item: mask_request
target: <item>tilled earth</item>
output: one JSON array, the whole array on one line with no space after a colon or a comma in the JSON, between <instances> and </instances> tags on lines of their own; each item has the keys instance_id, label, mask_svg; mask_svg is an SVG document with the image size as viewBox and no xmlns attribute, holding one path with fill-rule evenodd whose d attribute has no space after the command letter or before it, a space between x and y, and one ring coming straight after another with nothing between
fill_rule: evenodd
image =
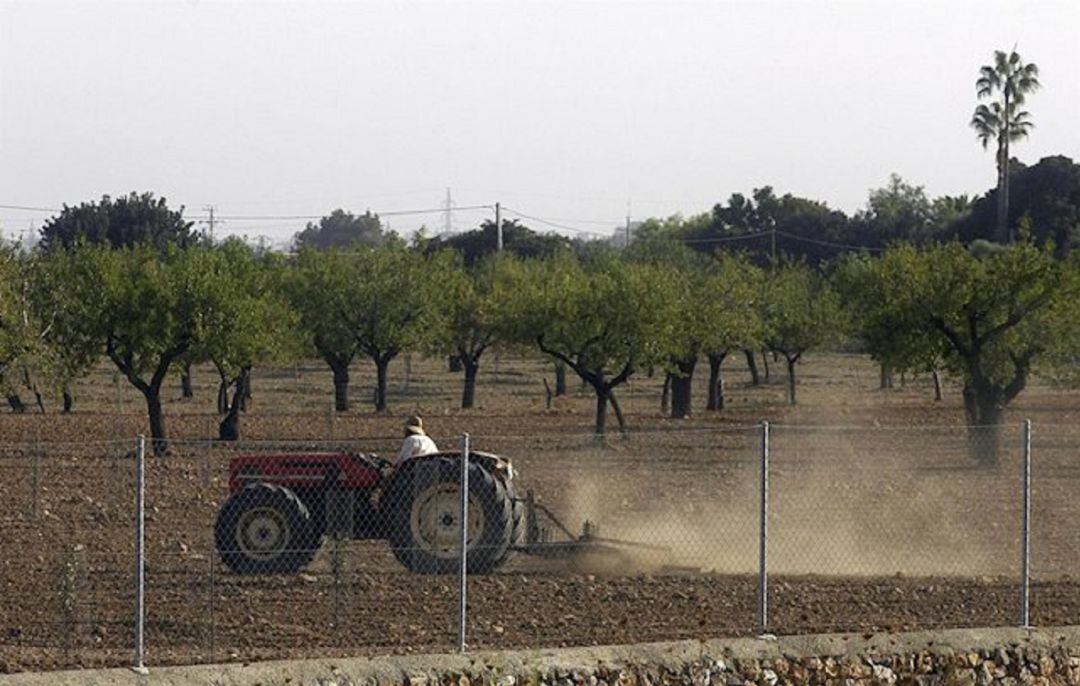
<instances>
[{"instance_id":1,"label":"tilled earth","mask_svg":"<svg viewBox=\"0 0 1080 686\"><path fill-rule=\"evenodd\" d=\"M549 411L523 402L457 415L421 408L440 446L452 448L459 430L473 433L473 447L510 456L518 470L518 493L531 490L573 530L589 519L606 536L664 547L657 553L565 560L540 560L519 555L497 573L469 578L468 643L477 648L587 645L759 633L757 585L760 419L779 423L771 435L769 631L779 634L1015 624L1019 614L1020 465L1016 451L1005 450L998 465L973 465L957 410L914 402L866 407L838 402L835 416L781 414L768 388L733 395L723 415L676 423L642 412L629 415L635 434L601 447L585 434L590 399L578 397ZM146 477L147 663L153 664L448 650L457 640L458 579L453 576L416 576L404 571L382 542L351 542L333 552L328 545L302 575L238 576L223 566L213 549L213 522L226 496L227 459L239 452L340 448L392 454L401 417L354 412L331 420L314 411L295 415L254 414L245 419L247 445L224 448L205 439L215 417L181 412L169 417L175 441L166 457L148 460ZM141 430L141 416L80 411L70 416L0 416L0 580L0 672L129 664L134 646L134 476L130 436ZM1080 623L1080 536L1073 406L1045 394L1035 441L1032 624ZM1002 445L1020 445L1017 430L1002 435ZM811 379L805 398L826 392ZM809 427L825 423L845 426L827 430ZM334 436L337 446L310 439Z\"/></svg>"}]
</instances>

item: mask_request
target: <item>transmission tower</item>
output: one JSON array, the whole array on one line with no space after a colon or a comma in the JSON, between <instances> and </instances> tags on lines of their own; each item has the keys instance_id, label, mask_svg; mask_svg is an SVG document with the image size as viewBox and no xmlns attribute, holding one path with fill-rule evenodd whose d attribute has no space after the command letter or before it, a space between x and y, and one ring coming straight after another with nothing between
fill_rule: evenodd
<instances>
[{"instance_id":1,"label":"transmission tower","mask_svg":"<svg viewBox=\"0 0 1080 686\"><path fill-rule=\"evenodd\" d=\"M445 200L443 205L444 225L444 233L449 234L453 232L453 216L452 212L453 208L453 203L451 195L451 189L447 186Z\"/></svg>"}]
</instances>

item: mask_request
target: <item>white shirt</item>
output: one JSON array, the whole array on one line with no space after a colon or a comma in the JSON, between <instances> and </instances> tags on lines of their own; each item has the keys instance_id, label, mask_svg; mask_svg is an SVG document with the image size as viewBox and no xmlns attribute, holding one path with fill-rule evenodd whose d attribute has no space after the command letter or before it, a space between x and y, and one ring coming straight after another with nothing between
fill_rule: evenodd
<instances>
[{"instance_id":1,"label":"white shirt","mask_svg":"<svg viewBox=\"0 0 1080 686\"><path fill-rule=\"evenodd\" d=\"M397 458L396 464L413 457L431 454L439 452L438 448L432 439L426 435L420 434L412 434L405 438Z\"/></svg>"}]
</instances>

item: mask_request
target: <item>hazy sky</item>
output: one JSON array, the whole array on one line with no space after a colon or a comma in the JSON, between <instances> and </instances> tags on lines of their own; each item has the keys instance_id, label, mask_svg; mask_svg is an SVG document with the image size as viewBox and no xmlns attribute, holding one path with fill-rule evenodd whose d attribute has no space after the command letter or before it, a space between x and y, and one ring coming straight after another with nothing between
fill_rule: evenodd
<instances>
[{"instance_id":1,"label":"hazy sky","mask_svg":"<svg viewBox=\"0 0 1080 686\"><path fill-rule=\"evenodd\" d=\"M1026 163L1054 153L1080 159L1080 2L707 2L358 2L0 2L0 204L51 207L150 189L195 216L211 203L222 216L322 215L339 206L359 212L438 208L450 186L456 205L502 203L515 210L581 229L607 233L625 217L629 198L633 218L704 211L728 196L767 184L853 212L894 171L933 194L980 193L994 183L993 153L981 150L968 123L975 104L974 79L995 50L1018 46L1023 57L1040 65L1043 89L1028 101L1037 129L1013 151ZM219 230L286 239L304 221L231 219ZM0 208L0 227L10 236L49 214ZM444 218L438 214L391 217L392 227L406 233L424 222L438 231ZM489 211L457 211L457 228L473 228Z\"/></svg>"}]
</instances>

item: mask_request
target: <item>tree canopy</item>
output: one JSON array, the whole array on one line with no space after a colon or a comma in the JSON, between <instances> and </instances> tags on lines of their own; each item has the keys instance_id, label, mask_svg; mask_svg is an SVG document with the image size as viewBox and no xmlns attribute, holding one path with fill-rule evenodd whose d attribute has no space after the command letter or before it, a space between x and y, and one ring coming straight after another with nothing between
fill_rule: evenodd
<instances>
[{"instance_id":1,"label":"tree canopy","mask_svg":"<svg viewBox=\"0 0 1080 686\"><path fill-rule=\"evenodd\" d=\"M192 223L183 219L183 206L178 210L169 209L165 197L156 198L149 192L140 194L133 193L115 198L105 195L99 202L85 202L77 206L64 206L60 213L46 221L40 232L40 247L47 251L59 246L67 248L81 243L104 244L113 247L129 247L140 244L147 244L161 250L170 245L185 247L196 243L201 236L191 230Z\"/></svg>"},{"instance_id":2,"label":"tree canopy","mask_svg":"<svg viewBox=\"0 0 1080 686\"><path fill-rule=\"evenodd\" d=\"M383 228L379 216L368 211L361 215L356 215L341 209L335 209L328 215L321 218L318 223L309 222L304 229L296 234L294 240L297 249L311 248L316 249L345 248L361 246L377 246L399 239L393 234Z\"/></svg>"}]
</instances>

